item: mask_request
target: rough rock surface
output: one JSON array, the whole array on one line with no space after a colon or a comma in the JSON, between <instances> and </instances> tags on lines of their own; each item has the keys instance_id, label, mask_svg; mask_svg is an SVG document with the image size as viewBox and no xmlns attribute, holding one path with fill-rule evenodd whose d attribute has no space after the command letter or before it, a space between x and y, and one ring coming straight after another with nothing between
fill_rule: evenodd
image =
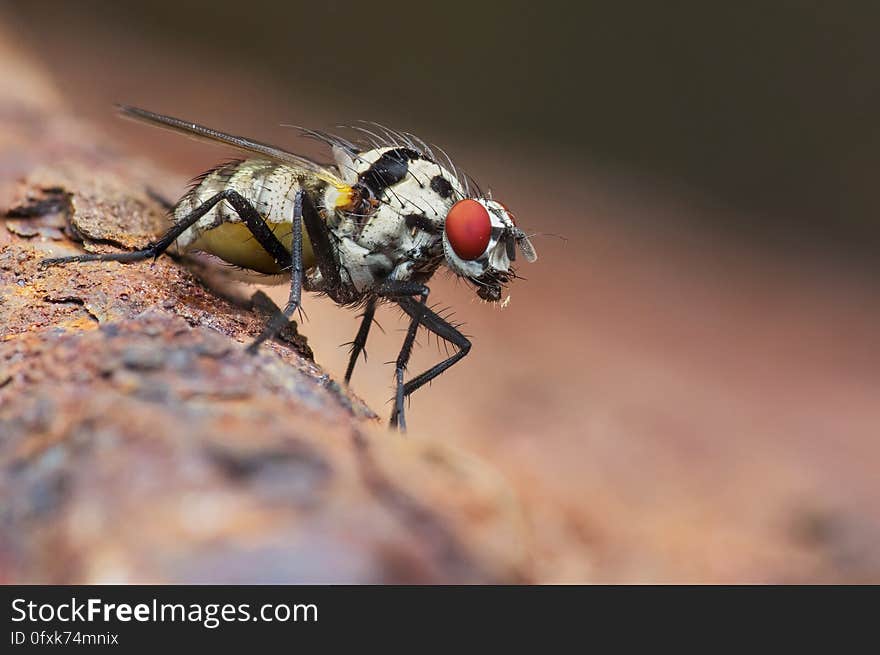
<instances>
[{"instance_id":1,"label":"rough rock surface","mask_svg":"<svg viewBox=\"0 0 880 655\"><path fill-rule=\"evenodd\" d=\"M408 495L399 496L370 478L387 503L401 513L416 498L478 562L493 561L489 574L546 582L880 583L880 428L879 279L830 243L809 247L798 230L773 245L718 228L763 219L731 212L699 194L624 170L610 171L588 151L570 155L527 139L508 142L466 138L470 132L420 122L419 131L439 143L521 216L524 228L535 231L541 260L511 287L513 302L503 310L474 302L472 290L443 274L432 279L432 301L452 308L475 344L467 358L413 399L408 439L394 439L375 421L357 421L378 469ZM122 101L192 119L320 157L322 150L277 123L331 128L334 122L368 118L403 128L416 127L397 106L380 115L311 95L219 42L208 50L168 47L166 38L126 22L82 12L77 3L55 3L52 13L33 8L15 31L0 29L0 209L45 197L37 186L65 174L84 199L91 186L112 178L127 184L124 195L151 221L155 209L144 186L174 198L190 178L230 153L112 118L112 103ZM208 293L180 267L162 258L126 281L135 287L163 271L184 277L160 289L148 284L139 290L156 298L131 309L169 316L188 311L199 321L187 284L213 308L206 320L229 320L237 349L262 321ZM358 366L352 388L385 418L394 359L405 323L396 312L382 307L368 345L370 361ZM304 333L325 371L345 371L346 351L337 347L358 330L355 314L310 297ZM33 573L57 551L32 547L35 534L67 534L51 520L1 522L3 575L11 576L10 543ZM0 243L17 247L74 251L82 246L52 240L59 228L16 219L11 232L0 222ZM97 328L83 306L33 301L45 312ZM437 362L442 351L422 338L411 368L415 373ZM266 348L294 366L307 366L281 341ZM2 398L24 403L30 392L7 385ZM413 463L418 456L421 451L455 475ZM90 308L129 309L112 295ZM491 468L451 451L447 444L479 455ZM109 498L86 504L109 516ZM285 301L285 288L265 289L278 302ZM496 472L502 472L519 502L515 504ZM16 39L31 50L28 58L12 47ZM52 76L32 72L38 59ZM0 511L8 504L5 485L0 492ZM172 311L160 306L166 298L176 299ZM91 241L89 249L120 247ZM93 122L77 122L68 107ZM355 438L340 428L340 443ZM36 3L17 3L17 14Z\"/></svg>"},{"instance_id":2,"label":"rough rock surface","mask_svg":"<svg viewBox=\"0 0 880 655\"><path fill-rule=\"evenodd\" d=\"M345 582L479 583L529 580L528 556L519 506L504 481L486 464L457 450L385 431L368 407L314 364L306 339L292 329L251 357L243 346L261 330L266 314L208 289L186 264L165 256L137 264L87 263L41 269L42 257L143 246L164 229L167 219L145 184L142 161L136 167L122 154L98 147L92 129L69 118L37 72L20 61L8 70L12 92L0 100L0 182L9 216L0 223L0 583L196 582L203 583ZM162 171L151 171L148 180L162 179Z\"/></svg>"}]
</instances>

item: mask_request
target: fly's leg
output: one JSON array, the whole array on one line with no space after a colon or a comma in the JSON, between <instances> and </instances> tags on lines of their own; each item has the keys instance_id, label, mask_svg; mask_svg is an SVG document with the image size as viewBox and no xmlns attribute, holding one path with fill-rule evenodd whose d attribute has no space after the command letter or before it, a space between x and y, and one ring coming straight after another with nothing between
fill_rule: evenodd
<instances>
[{"instance_id":1,"label":"fly's leg","mask_svg":"<svg viewBox=\"0 0 880 655\"><path fill-rule=\"evenodd\" d=\"M330 231L326 223L319 214L312 200L308 195L303 195L302 220L309 238L315 258L316 265L321 273L323 290L334 290L340 288L342 284L339 263L335 248L331 240Z\"/></svg>"},{"instance_id":2,"label":"fly's leg","mask_svg":"<svg viewBox=\"0 0 880 655\"><path fill-rule=\"evenodd\" d=\"M404 385L404 396L408 396L412 393L438 376L467 355L471 347L469 339L450 323L427 307L418 308L419 303L410 298L398 300L398 303L407 314L413 318L419 310L421 314L420 324L439 337L454 345L458 350L452 355L424 372L413 378Z\"/></svg>"},{"instance_id":3,"label":"fly's leg","mask_svg":"<svg viewBox=\"0 0 880 655\"><path fill-rule=\"evenodd\" d=\"M390 426L405 431L404 400L413 392L438 376L468 354L471 347L470 341L450 323L425 306L430 289L426 286L419 283L387 281L375 291L380 296L394 298L398 304L411 319L404 342L396 362L396 391L395 404L390 420ZM419 325L423 326L433 333L451 343L459 349L456 353L404 384L403 377L410 357Z\"/></svg>"},{"instance_id":4,"label":"fly's leg","mask_svg":"<svg viewBox=\"0 0 880 655\"><path fill-rule=\"evenodd\" d=\"M280 339L294 345L301 355L314 362L314 354L308 344L307 336L299 333L296 321L290 320L286 326L280 330L276 336ZM242 304L244 308L261 313L269 318L282 314L282 309L267 295L259 289L251 296L250 301Z\"/></svg>"},{"instance_id":5,"label":"fly's leg","mask_svg":"<svg viewBox=\"0 0 880 655\"><path fill-rule=\"evenodd\" d=\"M387 281L380 286L377 293L382 296L398 299L398 303L408 300L413 304L414 312L410 314L411 320L402 346L395 364L396 387L395 404L390 420L390 426L405 432L406 428L404 410L405 391L404 386L404 374L409 361L419 325L426 309L427 298L430 291L428 287L422 284L405 281ZM419 301L412 300L414 296L419 296Z\"/></svg>"},{"instance_id":6,"label":"fly's leg","mask_svg":"<svg viewBox=\"0 0 880 655\"><path fill-rule=\"evenodd\" d=\"M415 322L415 317L419 316L419 324L446 341L454 345L458 349L454 354L413 378L404 384L402 392L398 390L398 401L395 405L391 418L391 426L399 425L401 430L405 430L403 399L441 374L467 355L471 348L471 342L456 327L424 305L424 301L418 302L411 297L398 300L399 305Z\"/></svg>"},{"instance_id":7,"label":"fly's leg","mask_svg":"<svg viewBox=\"0 0 880 655\"><path fill-rule=\"evenodd\" d=\"M249 353L254 353L262 342L273 337L289 323L290 318L300 305L304 274L302 258L302 229L304 224L312 246L318 268L321 272L325 289L336 288L341 284L339 268L329 234L329 228L320 216L311 199L306 193L301 190L295 193L292 226L292 250L290 254L291 270L291 283L288 301L284 309L270 319L263 331L247 348Z\"/></svg>"},{"instance_id":8,"label":"fly's leg","mask_svg":"<svg viewBox=\"0 0 880 655\"><path fill-rule=\"evenodd\" d=\"M353 342L351 342L351 351L348 365L345 376L346 385L350 382L356 362L362 351L366 360L366 353L364 349L372 323L373 323L377 302L375 298L370 298L364 309L360 326Z\"/></svg>"},{"instance_id":9,"label":"fly's leg","mask_svg":"<svg viewBox=\"0 0 880 655\"><path fill-rule=\"evenodd\" d=\"M281 312L273 314L259 336L247 347L247 351L251 354L255 353L261 343L275 335L288 325L291 316L300 307L304 273L302 257L302 230L303 198L305 194L301 190L296 193L293 204L291 262L291 281L289 295L287 303Z\"/></svg>"},{"instance_id":10,"label":"fly's leg","mask_svg":"<svg viewBox=\"0 0 880 655\"><path fill-rule=\"evenodd\" d=\"M44 259L40 264L47 265L56 265L74 262L99 261L110 261L133 262L157 257L168 249L183 232L194 224L220 202L224 200L231 205L260 245L282 269L291 266L293 258L262 217L249 201L236 191L228 189L213 196L182 219L155 243L142 250L123 253L86 254L67 257ZM301 218L293 220L294 250L298 252L298 270L294 265L292 275L291 296L288 306L295 300L298 307L302 281L302 255ZM289 311L285 310L274 313L262 335L249 349L251 353L265 338L273 336L288 325L290 314L295 311L295 307ZM299 217L302 213L302 190L297 195L294 212Z\"/></svg>"},{"instance_id":11,"label":"fly's leg","mask_svg":"<svg viewBox=\"0 0 880 655\"><path fill-rule=\"evenodd\" d=\"M65 257L43 259L40 265L49 266L76 262L105 261L134 262L157 257L167 250L185 230L193 225L221 201L226 200L235 210L258 242L275 260L282 267L289 265L290 255L250 202L234 190L227 189L213 196L183 218L171 228L156 242L141 250L121 253L90 253Z\"/></svg>"}]
</instances>

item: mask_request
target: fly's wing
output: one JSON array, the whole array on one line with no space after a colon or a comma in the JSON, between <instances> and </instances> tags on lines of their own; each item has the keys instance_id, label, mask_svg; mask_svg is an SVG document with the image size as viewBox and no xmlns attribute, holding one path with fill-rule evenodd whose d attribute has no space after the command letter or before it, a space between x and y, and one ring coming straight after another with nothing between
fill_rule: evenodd
<instances>
[{"instance_id":1,"label":"fly's wing","mask_svg":"<svg viewBox=\"0 0 880 655\"><path fill-rule=\"evenodd\" d=\"M224 144L246 152L258 154L281 163L301 168L311 172L321 179L339 188L348 186L333 171L300 155L294 154L270 145L243 137L228 134L191 122L130 106L120 104L116 105L122 116L181 133L190 137L206 141Z\"/></svg>"}]
</instances>

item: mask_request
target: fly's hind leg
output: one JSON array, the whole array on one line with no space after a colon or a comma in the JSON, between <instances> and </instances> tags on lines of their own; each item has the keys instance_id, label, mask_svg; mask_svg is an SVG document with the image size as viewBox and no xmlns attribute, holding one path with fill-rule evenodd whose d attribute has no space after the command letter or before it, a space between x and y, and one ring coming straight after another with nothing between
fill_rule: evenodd
<instances>
[{"instance_id":1,"label":"fly's hind leg","mask_svg":"<svg viewBox=\"0 0 880 655\"><path fill-rule=\"evenodd\" d=\"M291 268L291 288L287 305L282 311L273 313L261 335L247 348L252 354L262 342L274 336L289 324L289 320L300 304L303 281L302 242L302 223L306 224L319 267L325 280L337 286L339 282L339 271L333 255L327 229L310 200L302 190L295 195L292 224L292 253L288 251L250 202L235 190L227 189L213 196L180 220L156 242L141 250L122 253L90 253L66 257L44 259L41 264L47 266L90 261L109 261L132 262L157 257L167 250L181 235L220 202L225 200L231 205L258 243L274 260L281 269Z\"/></svg>"},{"instance_id":2,"label":"fly's hind leg","mask_svg":"<svg viewBox=\"0 0 880 655\"><path fill-rule=\"evenodd\" d=\"M221 201L226 200L233 208L259 244L275 261L281 269L291 266L292 256L250 202L236 191L228 189L213 196L180 220L156 242L141 250L122 253L90 253L67 257L45 259L40 263L45 266L60 265L74 262L107 261L133 262L157 257L167 250L185 230L193 225ZM268 323L273 326L271 337L289 324L289 314L284 314L276 308ZM299 285L301 289L301 250L300 221L296 220L294 224L294 247L299 253Z\"/></svg>"},{"instance_id":3,"label":"fly's hind leg","mask_svg":"<svg viewBox=\"0 0 880 655\"><path fill-rule=\"evenodd\" d=\"M193 225L221 201L226 200L232 206L258 242L281 266L289 265L290 255L259 214L247 200L234 190L224 190L210 198L179 221L156 242L141 250L121 253L89 253L65 257L43 259L41 264L45 266L61 265L76 262L104 261L134 262L157 257L167 250L181 234Z\"/></svg>"}]
</instances>

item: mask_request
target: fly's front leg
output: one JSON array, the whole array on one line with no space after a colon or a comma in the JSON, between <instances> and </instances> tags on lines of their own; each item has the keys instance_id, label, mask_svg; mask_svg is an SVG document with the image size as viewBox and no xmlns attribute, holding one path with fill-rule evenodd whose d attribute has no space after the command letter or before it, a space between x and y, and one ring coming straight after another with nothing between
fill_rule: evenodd
<instances>
[{"instance_id":1,"label":"fly's front leg","mask_svg":"<svg viewBox=\"0 0 880 655\"><path fill-rule=\"evenodd\" d=\"M430 290L426 285L408 281L387 280L378 287L375 292L378 296L397 299L398 303L408 300L414 307L407 333L395 364L396 388L395 405L390 418L390 426L405 431L404 401L405 397L404 376L411 354L419 324L426 309L426 303ZM415 296L419 297L418 301L413 300Z\"/></svg>"},{"instance_id":2,"label":"fly's front leg","mask_svg":"<svg viewBox=\"0 0 880 655\"><path fill-rule=\"evenodd\" d=\"M422 306L412 298L403 298L398 301L399 306L411 317L420 316L420 324L439 337L454 345L458 349L453 355L413 378L404 385L403 395L406 397L438 376L467 355L471 347L471 341L453 325L427 307Z\"/></svg>"},{"instance_id":3,"label":"fly's front leg","mask_svg":"<svg viewBox=\"0 0 880 655\"><path fill-rule=\"evenodd\" d=\"M471 347L470 341L454 326L426 306L429 289L424 285L407 282L386 281L377 291L378 295L395 298L397 303L411 319L407 334L396 363L397 389L395 404L390 421L390 425L405 431L404 401L412 393L438 376L467 355ZM419 324L439 337L454 345L458 350L446 359L408 381L404 383L403 375L409 360Z\"/></svg>"},{"instance_id":4,"label":"fly's front leg","mask_svg":"<svg viewBox=\"0 0 880 655\"><path fill-rule=\"evenodd\" d=\"M345 376L346 385L350 382L356 362L361 352L363 352L366 360L366 351L364 350L370 329L374 319L375 311L377 302L375 298L370 298L367 303L361 316L362 320L359 329L355 338L351 345L350 357Z\"/></svg>"}]
</instances>

